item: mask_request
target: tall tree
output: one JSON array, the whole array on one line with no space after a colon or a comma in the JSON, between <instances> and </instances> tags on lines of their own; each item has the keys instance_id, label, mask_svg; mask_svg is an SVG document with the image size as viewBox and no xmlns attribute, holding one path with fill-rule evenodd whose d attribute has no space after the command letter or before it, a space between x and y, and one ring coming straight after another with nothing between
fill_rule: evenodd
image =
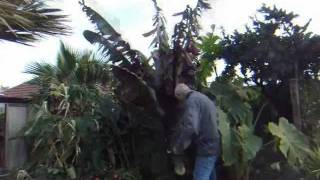
<instances>
[{"instance_id":1,"label":"tall tree","mask_svg":"<svg viewBox=\"0 0 320 180\"><path fill-rule=\"evenodd\" d=\"M40 89L40 93L33 99L33 103L30 109L29 120L24 130L24 135L33 148L30 152L30 170L33 176L37 176L41 179L92 179L99 174L104 173L106 168L112 164L112 160L108 158L108 150L109 146L116 147L115 151L120 151L120 133L117 124L119 113L119 109L116 103L112 99L107 83L109 79L110 70L108 65L90 52L80 52L61 44L59 53L55 64L43 63L33 63L28 66L26 70L27 73L34 75L33 83L36 83ZM120 155L116 157L123 159L124 157Z\"/></svg>"},{"instance_id":2,"label":"tall tree","mask_svg":"<svg viewBox=\"0 0 320 180\"><path fill-rule=\"evenodd\" d=\"M320 63L319 59L320 53L320 37L307 31L310 21L302 26L292 23L298 15L275 7L271 8L264 5L258 11L260 14L252 19L252 26L247 26L245 32L240 32L236 31L231 35L226 35L222 41L224 48L222 58L224 58L227 66L225 74L235 73L234 68L240 64L241 73L246 77L247 81L250 81L261 87L263 92L278 111L280 116L284 116L290 119L298 114L292 115L292 108L297 113L300 108L297 103L299 97L298 90L299 88L297 82L307 78L316 79L319 77ZM301 125L300 119L295 121L297 127Z\"/></svg>"}]
</instances>

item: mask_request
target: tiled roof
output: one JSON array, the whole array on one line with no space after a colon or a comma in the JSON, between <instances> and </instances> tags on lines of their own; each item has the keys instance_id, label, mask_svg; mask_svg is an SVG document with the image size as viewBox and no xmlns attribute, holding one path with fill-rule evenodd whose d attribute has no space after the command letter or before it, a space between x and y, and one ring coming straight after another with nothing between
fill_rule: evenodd
<instances>
[{"instance_id":1,"label":"tiled roof","mask_svg":"<svg viewBox=\"0 0 320 180\"><path fill-rule=\"evenodd\" d=\"M4 91L0 93L0 97L10 98L27 99L32 98L30 97L34 94L37 94L39 91L39 86L31 84L27 82L25 83L24 83L9 89Z\"/></svg>"}]
</instances>

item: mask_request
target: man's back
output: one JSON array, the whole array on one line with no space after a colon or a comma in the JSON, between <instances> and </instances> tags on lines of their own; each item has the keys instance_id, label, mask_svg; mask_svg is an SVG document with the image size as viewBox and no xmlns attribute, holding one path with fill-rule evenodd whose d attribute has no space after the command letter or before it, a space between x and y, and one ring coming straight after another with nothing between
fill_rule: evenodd
<instances>
[{"instance_id":1,"label":"man's back","mask_svg":"<svg viewBox=\"0 0 320 180\"><path fill-rule=\"evenodd\" d=\"M192 113L196 113L196 119L192 119L191 121L197 121L192 123L194 127L196 134L194 141L197 147L197 154L202 155L218 155L220 150L219 145L220 147L220 136L218 131L217 112L215 104L208 97L201 93L193 90L186 100L186 105L187 111L192 111Z\"/></svg>"}]
</instances>

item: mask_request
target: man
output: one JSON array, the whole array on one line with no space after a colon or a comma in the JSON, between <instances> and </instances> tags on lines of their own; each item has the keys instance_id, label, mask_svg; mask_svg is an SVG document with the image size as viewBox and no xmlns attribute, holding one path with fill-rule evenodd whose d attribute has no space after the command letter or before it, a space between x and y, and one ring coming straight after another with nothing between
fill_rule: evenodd
<instances>
[{"instance_id":1,"label":"man","mask_svg":"<svg viewBox=\"0 0 320 180\"><path fill-rule=\"evenodd\" d=\"M173 153L177 154L181 154L191 143L196 145L196 153L195 166L193 172L193 180L216 180L215 165L216 160L220 150L220 136L218 131L217 122L217 114L215 105L208 97L201 93L196 91L191 90L186 84L178 84L175 89L175 95L178 100L184 101L185 105L185 109L179 123L179 126L177 132L175 132L174 138L172 146Z\"/></svg>"}]
</instances>

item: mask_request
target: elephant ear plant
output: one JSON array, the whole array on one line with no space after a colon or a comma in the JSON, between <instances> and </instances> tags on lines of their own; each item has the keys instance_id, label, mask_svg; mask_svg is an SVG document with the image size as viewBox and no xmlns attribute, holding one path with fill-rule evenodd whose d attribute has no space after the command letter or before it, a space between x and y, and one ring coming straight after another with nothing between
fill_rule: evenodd
<instances>
[{"instance_id":1,"label":"elephant ear plant","mask_svg":"<svg viewBox=\"0 0 320 180\"><path fill-rule=\"evenodd\" d=\"M223 165L230 168L231 179L242 180L248 180L250 176L251 164L259 151L262 147L262 138L256 135L255 134L255 122L253 116L252 108L248 102L253 99L258 97L259 92L249 87L243 87L242 85L230 82L222 82L218 81L212 83L208 91L216 97L216 101L219 108L218 112L219 120L219 128L221 133L222 143L222 155Z\"/></svg>"},{"instance_id":2,"label":"elephant ear plant","mask_svg":"<svg viewBox=\"0 0 320 180\"><path fill-rule=\"evenodd\" d=\"M274 135L276 141L276 145L279 150L286 159L290 165L296 169L298 169L305 173L309 178L314 179L319 179L320 175L320 157L319 142L315 139L311 139L300 131L294 125L289 123L287 119L281 117L278 124L271 122L268 125L268 129L271 134Z\"/></svg>"}]
</instances>

